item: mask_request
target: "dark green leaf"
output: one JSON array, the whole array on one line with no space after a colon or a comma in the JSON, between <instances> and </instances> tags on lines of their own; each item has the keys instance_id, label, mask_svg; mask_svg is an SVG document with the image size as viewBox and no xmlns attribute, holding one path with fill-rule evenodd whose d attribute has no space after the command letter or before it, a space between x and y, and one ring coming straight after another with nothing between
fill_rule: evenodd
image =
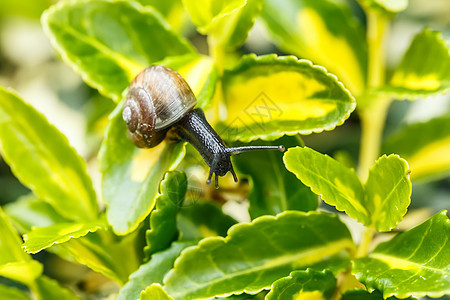
<instances>
[{"instance_id":1,"label":"dark green leaf","mask_svg":"<svg viewBox=\"0 0 450 300\"><path fill-rule=\"evenodd\" d=\"M156 200L156 209L150 214L150 228L146 233L147 246L143 249L148 258L154 253L167 248L170 244L177 236L177 214L183 203L187 187L187 178L185 173L174 171L166 173L166 174L160 185L160 191Z\"/></svg>"},{"instance_id":2,"label":"dark green leaf","mask_svg":"<svg viewBox=\"0 0 450 300\"><path fill-rule=\"evenodd\" d=\"M123 92L137 73L147 66L169 56L175 56L193 52L192 46L173 31L159 14L152 7L142 7L138 2L126 1L89 0L91 1L62 1L45 12L42 17L42 22L46 31L55 47L67 63L73 67L75 71L81 75L87 83L97 89L105 95L119 101Z\"/></svg>"},{"instance_id":3,"label":"dark green leaf","mask_svg":"<svg viewBox=\"0 0 450 300\"><path fill-rule=\"evenodd\" d=\"M97 216L98 210L96 197L91 180L86 171L86 164L69 144L66 138L39 113L33 108L27 104L17 95L13 92L0 87L0 152L5 160L10 166L14 174L39 197L50 203L61 215L70 220L94 220Z\"/></svg>"},{"instance_id":4,"label":"dark green leaf","mask_svg":"<svg viewBox=\"0 0 450 300\"><path fill-rule=\"evenodd\" d=\"M363 29L360 23L355 19L347 6L336 1L322 0L286 0L281 2L276 0L265 0L262 15L264 20L276 43L287 53L293 54L310 60L317 64L324 66L330 72L336 75L355 96L364 91L367 68L367 48Z\"/></svg>"},{"instance_id":5,"label":"dark green leaf","mask_svg":"<svg viewBox=\"0 0 450 300\"><path fill-rule=\"evenodd\" d=\"M370 289L376 289L382 291L384 299L391 296L402 298L410 296L419 297L426 296L439 297L450 293L450 221L446 215L446 211L442 211L422 224L406 232L400 234L389 241L378 245L368 257L356 259L353 263L353 274Z\"/></svg>"},{"instance_id":6,"label":"dark green leaf","mask_svg":"<svg viewBox=\"0 0 450 300\"><path fill-rule=\"evenodd\" d=\"M188 206L182 207L177 217L177 222L180 233L181 240L189 240L213 236L226 236L228 228L237 223L233 218L223 213L221 207L214 202L195 199L189 199L194 202Z\"/></svg>"},{"instance_id":7,"label":"dark green leaf","mask_svg":"<svg viewBox=\"0 0 450 300\"><path fill-rule=\"evenodd\" d=\"M250 202L249 212L251 217L254 218L264 215L275 215L286 210L299 210L304 211L315 210L318 205L318 197L306 186L300 181L291 172L287 171L283 163L283 154L277 151L259 151L248 155L236 156L233 160L238 171L249 176L251 189L248 197ZM296 137L287 137L271 142L266 142L256 141L249 144L251 145L282 145L286 148L297 146L302 142Z\"/></svg>"},{"instance_id":8,"label":"dark green leaf","mask_svg":"<svg viewBox=\"0 0 450 300\"><path fill-rule=\"evenodd\" d=\"M341 300L384 300L383 294L378 291L369 292L369 291L361 289L353 289L355 290L350 290L345 292L342 296ZM394 297L390 297L386 299L389 300L395 300L399 298ZM407 300L414 300L414 298L408 296Z\"/></svg>"},{"instance_id":9,"label":"dark green leaf","mask_svg":"<svg viewBox=\"0 0 450 300\"><path fill-rule=\"evenodd\" d=\"M227 107L227 119L222 123L218 124L218 133L223 132L225 140L235 141L233 140L250 141L259 138L265 140L273 140L284 135L307 134L333 129L344 122L355 108L355 100L333 74L328 73L323 67L313 65L310 61L298 59L292 56L279 57L275 55L256 56L252 54L243 57L240 62L235 68L224 73L223 85L225 102Z\"/></svg>"},{"instance_id":10,"label":"dark green leaf","mask_svg":"<svg viewBox=\"0 0 450 300\"><path fill-rule=\"evenodd\" d=\"M188 299L205 298L220 295L238 294L243 292L254 294L269 287L276 280L289 274L294 269L304 269L316 263L326 261L335 256L354 248L349 231L339 220L337 216L314 212L307 213L296 211L288 211L275 216L264 216L256 219L250 224L239 224L231 227L226 238L218 237L212 237L204 239L196 246L185 250L175 264L174 269L170 271L164 279L165 289L171 296L177 299Z\"/></svg>"},{"instance_id":11,"label":"dark green leaf","mask_svg":"<svg viewBox=\"0 0 450 300\"><path fill-rule=\"evenodd\" d=\"M308 269L305 271L294 271L287 277L278 280L273 283L270 293L266 296L266 300L308 299L331 299L332 296L336 287L336 280L331 271L326 270L321 272L313 269Z\"/></svg>"},{"instance_id":12,"label":"dark green leaf","mask_svg":"<svg viewBox=\"0 0 450 300\"><path fill-rule=\"evenodd\" d=\"M17 288L12 287L1 284L0 285L0 299L23 300L31 300L30 296L23 291Z\"/></svg>"},{"instance_id":13,"label":"dark green leaf","mask_svg":"<svg viewBox=\"0 0 450 300\"><path fill-rule=\"evenodd\" d=\"M82 299L77 296L70 290L61 286L57 281L45 276L40 276L36 281L36 287L41 299L50 299L67 300L71 300Z\"/></svg>"},{"instance_id":14,"label":"dark green leaf","mask_svg":"<svg viewBox=\"0 0 450 300\"><path fill-rule=\"evenodd\" d=\"M140 266L140 268L130 276L129 281L121 288L117 297L116 300L134 299L138 298L141 292L142 291L153 283L162 283L164 275L173 267L174 260L180 255L182 250L196 243L192 241L184 241L182 242L174 242L171 247L152 256L150 261Z\"/></svg>"},{"instance_id":15,"label":"dark green leaf","mask_svg":"<svg viewBox=\"0 0 450 300\"><path fill-rule=\"evenodd\" d=\"M184 156L185 150L184 143L168 143L164 142L154 148L148 149L139 149L127 138L126 125L122 118L122 107L120 103L111 115L106 135L99 154L100 168L103 175L102 182L103 197L108 206L107 213L107 218L115 233L124 235L136 229L154 207L160 181L166 171L174 169Z\"/></svg>"}]
</instances>

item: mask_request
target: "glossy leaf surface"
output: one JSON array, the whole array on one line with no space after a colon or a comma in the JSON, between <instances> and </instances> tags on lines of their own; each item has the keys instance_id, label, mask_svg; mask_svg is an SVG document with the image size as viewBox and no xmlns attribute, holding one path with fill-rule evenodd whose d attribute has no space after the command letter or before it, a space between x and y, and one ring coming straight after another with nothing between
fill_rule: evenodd
<instances>
[{"instance_id":1,"label":"glossy leaf surface","mask_svg":"<svg viewBox=\"0 0 450 300\"><path fill-rule=\"evenodd\" d=\"M250 192L248 197L250 202L249 212L251 217L254 218L264 215L275 215L286 210L297 210L306 211L315 210L318 205L318 197L306 186L287 170L283 163L283 154L278 151L259 151L254 153L235 156L233 161L238 172L248 175L250 179ZM287 137L271 142L254 141L248 145L282 145L286 148L293 147L299 145L299 140L295 137Z\"/></svg>"},{"instance_id":2,"label":"glossy leaf surface","mask_svg":"<svg viewBox=\"0 0 450 300\"><path fill-rule=\"evenodd\" d=\"M180 254L182 250L196 243L192 241L185 241L181 242L175 242L166 250L154 254L148 262L140 266L138 270L131 275L128 282L121 288L117 297L116 300L137 299L140 293L153 283L162 283L164 275L172 268L175 260Z\"/></svg>"},{"instance_id":3,"label":"glossy leaf surface","mask_svg":"<svg viewBox=\"0 0 450 300\"><path fill-rule=\"evenodd\" d=\"M367 69L367 47L365 41L364 31L361 25L352 15L348 7L344 4L340 4L335 1L324 0L320 1L312 0L289 0L280 2L276 0L265 0L262 15L264 21L278 46L286 52L312 61L316 64L324 66L330 72L336 75L354 95L360 94L364 88Z\"/></svg>"},{"instance_id":4,"label":"glossy leaf surface","mask_svg":"<svg viewBox=\"0 0 450 300\"><path fill-rule=\"evenodd\" d=\"M47 201L62 215L70 220L91 220L96 218L98 211L96 197L91 180L86 171L86 165L83 160L69 144L68 140L38 112L34 108L27 104L17 95L12 91L0 87L0 152L5 160L10 166L14 174L24 185L28 187L39 197Z\"/></svg>"},{"instance_id":5,"label":"glossy leaf surface","mask_svg":"<svg viewBox=\"0 0 450 300\"><path fill-rule=\"evenodd\" d=\"M136 2L126 1L90 0L92 1L68 1L60 2L45 12L42 18L42 23L54 46L69 65L90 85L117 102L121 99L122 93L139 71L151 64L170 56L175 56L193 52L192 46L172 30L158 13L150 7L143 7Z\"/></svg>"},{"instance_id":6,"label":"glossy leaf surface","mask_svg":"<svg viewBox=\"0 0 450 300\"><path fill-rule=\"evenodd\" d=\"M173 298L168 295L159 284L153 284L147 288L142 292L140 296L140 300L173 300Z\"/></svg>"},{"instance_id":7,"label":"glossy leaf surface","mask_svg":"<svg viewBox=\"0 0 450 300\"><path fill-rule=\"evenodd\" d=\"M412 100L423 97L450 92L450 50L440 32L425 29L424 31L416 35L409 48L406 52L400 64L395 71L390 81L388 86L381 88L380 92L393 96L399 99L407 99Z\"/></svg>"},{"instance_id":8,"label":"glossy leaf surface","mask_svg":"<svg viewBox=\"0 0 450 300\"><path fill-rule=\"evenodd\" d=\"M300 60L292 56L279 57L275 55L256 56L252 54L243 57L240 63L232 70L225 72L223 81L224 95L228 113L225 121L217 126L219 134L226 140L239 140L247 142L259 138L265 140L273 140L284 135L307 134L333 129L344 122L355 108L355 100L333 74L328 74L324 68L313 65L310 61Z\"/></svg>"},{"instance_id":9,"label":"glossy leaf surface","mask_svg":"<svg viewBox=\"0 0 450 300\"><path fill-rule=\"evenodd\" d=\"M73 238L78 238L84 236L90 232L94 232L102 228L106 228L106 221L102 219L84 223L59 223L46 227L40 227L34 228L28 233L24 234L24 242L23 246L25 251L34 254L55 244L59 244L64 243Z\"/></svg>"},{"instance_id":10,"label":"glossy leaf surface","mask_svg":"<svg viewBox=\"0 0 450 300\"><path fill-rule=\"evenodd\" d=\"M162 143L154 148L142 150L136 147L128 138L125 123L122 118L122 106L119 104L115 111L111 114L107 132L99 154L100 166L103 175L102 182L103 197L108 206L107 213L107 219L115 232L122 235L130 232L137 228L138 224L143 221L154 207L160 181L166 171L173 169L184 158L185 148L184 143Z\"/></svg>"},{"instance_id":11,"label":"glossy leaf surface","mask_svg":"<svg viewBox=\"0 0 450 300\"><path fill-rule=\"evenodd\" d=\"M382 291L384 298L392 296L403 298L410 296L419 297L425 296L438 297L450 293L450 221L446 215L446 211L442 211L420 225L395 237L390 241L380 244L368 257L356 259L353 263L353 274L368 287Z\"/></svg>"},{"instance_id":12,"label":"glossy leaf surface","mask_svg":"<svg viewBox=\"0 0 450 300\"><path fill-rule=\"evenodd\" d=\"M284 156L284 161L287 169L292 172L306 185L310 187L312 191L321 196L322 200L331 205L335 206L338 210L346 212L349 216L366 225L370 225L370 217L369 212L364 204L364 199L365 195L363 187L353 169L349 169L330 157L322 154L306 147L296 147L288 150Z\"/></svg>"},{"instance_id":13,"label":"glossy leaf surface","mask_svg":"<svg viewBox=\"0 0 450 300\"><path fill-rule=\"evenodd\" d=\"M409 177L410 171L407 162L397 155L384 155L378 159L374 166L370 169L368 178L364 187L366 196L365 203L371 219L371 225L379 231L388 231L395 227L403 218L411 201L410 198L412 190L412 186Z\"/></svg>"},{"instance_id":14,"label":"glossy leaf surface","mask_svg":"<svg viewBox=\"0 0 450 300\"><path fill-rule=\"evenodd\" d=\"M383 300L385 299L383 296L381 292L377 291L370 292L366 290L362 289L352 289L354 290L349 290L342 294L342 300ZM388 300L395 300L400 298L398 298L393 296L391 297L386 298ZM416 298L408 297L407 300L413 300Z\"/></svg>"},{"instance_id":15,"label":"glossy leaf surface","mask_svg":"<svg viewBox=\"0 0 450 300\"><path fill-rule=\"evenodd\" d=\"M418 123L407 126L390 136L385 142L382 148L383 153L398 153L407 160L411 170L411 178L419 180L438 179L446 175L450 170L450 116L441 116L443 117L434 118L424 123Z\"/></svg>"},{"instance_id":16,"label":"glossy leaf surface","mask_svg":"<svg viewBox=\"0 0 450 300\"><path fill-rule=\"evenodd\" d=\"M170 244L178 235L177 224L177 214L183 203L187 187L187 179L186 174L176 171L166 173L166 174L160 185L158 196L156 200L156 207L150 216L150 228L146 233L147 246L143 250L149 258L154 253L167 248Z\"/></svg>"},{"instance_id":17,"label":"glossy leaf surface","mask_svg":"<svg viewBox=\"0 0 450 300\"><path fill-rule=\"evenodd\" d=\"M329 268L333 268L332 258L354 248L353 243L347 228L334 216L322 213L313 212L307 213L296 211L288 211L275 216L264 216L256 219L250 224L238 224L229 229L227 238L215 237L203 239L197 246L186 249L175 263L174 269L170 271L164 279L165 289L175 299L187 299L204 298L221 295L239 294L243 292L254 294L269 287L276 280L289 274L294 269L304 269L314 264L324 262ZM242 263L236 265L236 259ZM345 255L340 260L346 260Z\"/></svg>"},{"instance_id":18,"label":"glossy leaf surface","mask_svg":"<svg viewBox=\"0 0 450 300\"><path fill-rule=\"evenodd\" d=\"M328 271L328 270L320 272L313 269L308 269L305 271L294 271L287 277L278 280L273 283L270 293L266 296L265 300L286 300L290 299L294 300L301 299L319 299L323 300L330 299L336 287L336 280L332 272Z\"/></svg>"}]
</instances>

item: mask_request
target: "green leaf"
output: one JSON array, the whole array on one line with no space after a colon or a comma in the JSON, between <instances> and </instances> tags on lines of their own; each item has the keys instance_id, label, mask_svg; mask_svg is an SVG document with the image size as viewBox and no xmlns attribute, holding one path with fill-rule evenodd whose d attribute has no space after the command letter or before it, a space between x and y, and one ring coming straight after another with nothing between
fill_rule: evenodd
<instances>
[{"instance_id":1,"label":"green leaf","mask_svg":"<svg viewBox=\"0 0 450 300\"><path fill-rule=\"evenodd\" d=\"M450 132L450 116L448 115L432 119L424 123L418 123L407 126L388 138L381 149L385 153L398 153L407 160L412 171L410 176L414 180L419 180L438 179L448 174L450 170L450 137L448 133Z\"/></svg>"},{"instance_id":2,"label":"green leaf","mask_svg":"<svg viewBox=\"0 0 450 300\"><path fill-rule=\"evenodd\" d=\"M153 284L147 288L142 292L140 296L140 300L175 300L167 294L159 284Z\"/></svg>"},{"instance_id":3,"label":"green leaf","mask_svg":"<svg viewBox=\"0 0 450 300\"><path fill-rule=\"evenodd\" d=\"M40 276L36 281L37 291L40 295L42 299L56 299L67 300L82 299L77 296L70 290L61 286L57 281L45 276Z\"/></svg>"},{"instance_id":4,"label":"green leaf","mask_svg":"<svg viewBox=\"0 0 450 300\"><path fill-rule=\"evenodd\" d=\"M391 240L378 245L367 257L354 260L352 270L355 276L370 289L376 289L382 291L384 299L391 296L402 298L410 296L419 297L426 296L439 297L450 293L450 239L450 221L446 215L446 211L442 211L420 225L395 237Z\"/></svg>"},{"instance_id":5,"label":"green leaf","mask_svg":"<svg viewBox=\"0 0 450 300\"><path fill-rule=\"evenodd\" d=\"M129 281L121 288L117 297L116 300L136 299L144 289L153 283L162 283L165 274L171 269L176 258L180 255L181 251L187 247L194 245L195 241L184 241L182 242L174 242L170 248L152 255L151 259L146 263L140 266L140 268L130 276Z\"/></svg>"},{"instance_id":6,"label":"green leaf","mask_svg":"<svg viewBox=\"0 0 450 300\"><path fill-rule=\"evenodd\" d=\"M312 191L321 196L322 200L329 204L335 206L339 211L344 211L351 217L365 225L370 225L370 217L369 212L366 208L364 200L365 195L363 187L360 182L353 169L349 169L330 157L317 152L307 147L296 147L288 150L284 156L284 161L286 168L297 176L305 185L310 187Z\"/></svg>"},{"instance_id":7,"label":"green leaf","mask_svg":"<svg viewBox=\"0 0 450 300\"><path fill-rule=\"evenodd\" d=\"M38 198L32 194L24 196L13 202L9 203L3 207L5 212L17 230L22 234L31 231L32 227L44 227L59 223L67 222L68 220L64 218L55 211L53 207L46 202Z\"/></svg>"},{"instance_id":8,"label":"green leaf","mask_svg":"<svg viewBox=\"0 0 450 300\"><path fill-rule=\"evenodd\" d=\"M275 216L264 216L256 219L250 224L238 224L229 229L227 238L217 237L212 237L204 239L196 246L185 250L175 263L174 269L170 271L164 279L165 289L171 296L177 299L190 299L237 294L244 292L254 294L264 289L268 289L274 281L289 274L293 270L306 268L316 263L327 261L331 258L354 248L349 231L339 220L335 215L313 212L307 213L296 211L288 211Z\"/></svg>"},{"instance_id":9,"label":"green leaf","mask_svg":"<svg viewBox=\"0 0 450 300\"><path fill-rule=\"evenodd\" d=\"M106 96L113 98L116 102L120 100L122 93L139 71L149 65L169 56L175 56L193 52L192 46L185 40L173 31L160 15L152 7L142 7L138 2L128 1L89 0L91 1L63 1L53 6L42 15L42 23L54 46L63 58L88 84L97 89Z\"/></svg>"},{"instance_id":10,"label":"green leaf","mask_svg":"<svg viewBox=\"0 0 450 300\"><path fill-rule=\"evenodd\" d=\"M195 203L190 204L192 205L182 207L177 216L177 223L180 234L180 238L183 240L189 240L213 236L226 236L228 228L237 223L233 218L223 213L221 207L214 202L202 200L198 201L198 199L189 199Z\"/></svg>"},{"instance_id":11,"label":"green leaf","mask_svg":"<svg viewBox=\"0 0 450 300\"><path fill-rule=\"evenodd\" d=\"M166 173L166 174L160 185L160 191L156 200L156 209L150 214L150 228L146 233L147 246L143 249L148 258L154 253L167 248L170 244L178 235L177 224L176 220L178 212L184 200L187 188L187 178L185 173L174 171Z\"/></svg>"},{"instance_id":12,"label":"green leaf","mask_svg":"<svg viewBox=\"0 0 450 300\"><path fill-rule=\"evenodd\" d=\"M407 8L408 4L408 0L359 0L362 6L372 9L375 9L382 12L387 14L390 15L403 11Z\"/></svg>"},{"instance_id":13,"label":"green leaf","mask_svg":"<svg viewBox=\"0 0 450 300\"><path fill-rule=\"evenodd\" d=\"M25 300L31 300L31 299L28 294L27 294L23 291L17 288L12 287L1 284L0 285L0 298L3 299Z\"/></svg>"},{"instance_id":14,"label":"green leaf","mask_svg":"<svg viewBox=\"0 0 450 300\"><path fill-rule=\"evenodd\" d=\"M285 52L311 60L316 64L324 66L330 72L336 75L354 95L358 95L364 90L367 67L367 49L364 30L359 22L355 19L347 6L334 1L324 0L320 1L312 0L287 0L282 2L275 0L265 0L262 14L263 19L278 46Z\"/></svg>"},{"instance_id":15,"label":"green leaf","mask_svg":"<svg viewBox=\"0 0 450 300\"><path fill-rule=\"evenodd\" d=\"M369 171L369 175L366 183L364 187L366 195L365 203L371 219L371 225L379 231L389 231L397 225L403 218L411 201L410 198L412 191L412 186L409 177L410 170L406 161L397 155L384 155L377 160L373 167Z\"/></svg>"},{"instance_id":16,"label":"green leaf","mask_svg":"<svg viewBox=\"0 0 450 300\"><path fill-rule=\"evenodd\" d=\"M184 5L191 17L192 22L197 26L200 33L206 34L217 26L217 24L221 22L222 19L225 19L235 11L241 8L246 4L246 0L217 1L199 0L183 0Z\"/></svg>"},{"instance_id":17,"label":"green leaf","mask_svg":"<svg viewBox=\"0 0 450 300\"><path fill-rule=\"evenodd\" d=\"M102 175L102 187L103 197L108 206L107 211L107 218L115 233L123 235L133 231L145 218L154 207L160 181L166 171L174 169L185 155L185 143L168 143L164 142L154 148L148 149L139 149L128 139L125 123L122 118L122 104L119 104L111 115L105 138L99 153L99 162Z\"/></svg>"},{"instance_id":18,"label":"green leaf","mask_svg":"<svg viewBox=\"0 0 450 300\"><path fill-rule=\"evenodd\" d=\"M13 92L0 87L0 153L11 168L16 177L39 197L47 201L63 216L71 220L92 220L96 218L98 211L96 197L91 180L86 171L86 164L70 145L66 138L39 113L32 107L27 104L17 95Z\"/></svg>"},{"instance_id":19,"label":"green leaf","mask_svg":"<svg viewBox=\"0 0 450 300\"><path fill-rule=\"evenodd\" d=\"M277 151L257 151L251 155L235 156L234 161L237 171L250 176L250 192L248 197L250 202L249 212L252 219L264 215L275 215L286 210L297 210L306 211L315 210L318 205L318 197L312 191L294 176L291 172L287 171L283 163L283 154ZM259 141L249 144L260 145L282 145L287 148L296 146L300 144L297 137L287 137L271 142L263 142Z\"/></svg>"},{"instance_id":20,"label":"green leaf","mask_svg":"<svg viewBox=\"0 0 450 300\"><path fill-rule=\"evenodd\" d=\"M175 57L170 57L158 63L159 64L164 65L173 69L180 73L187 82L196 96L197 100L197 107L204 109L208 107L214 94L218 77L217 70L215 65L213 59L208 56L193 54L186 55Z\"/></svg>"},{"instance_id":21,"label":"green leaf","mask_svg":"<svg viewBox=\"0 0 450 300\"><path fill-rule=\"evenodd\" d=\"M45 227L40 227L34 228L23 236L24 240L23 249L29 253L33 254L56 244L64 243L73 238L75 239L86 235L91 232L93 232L106 227L106 221L103 219L93 221L84 223L59 223Z\"/></svg>"},{"instance_id":22,"label":"green leaf","mask_svg":"<svg viewBox=\"0 0 450 300\"><path fill-rule=\"evenodd\" d=\"M352 290L346 291L342 296L341 300L384 300L383 294L378 291L369 292L369 291L361 289L354 289ZM390 297L386 299L389 300L394 300L399 298L394 297ZM407 300L414 300L414 298L408 296Z\"/></svg>"},{"instance_id":23,"label":"green leaf","mask_svg":"<svg viewBox=\"0 0 450 300\"><path fill-rule=\"evenodd\" d=\"M440 32L427 29L416 35L409 48L406 52L400 64L396 69L388 85L379 89L378 92L402 99L412 100L429 96L446 93L450 91L450 50Z\"/></svg>"},{"instance_id":24,"label":"green leaf","mask_svg":"<svg viewBox=\"0 0 450 300\"><path fill-rule=\"evenodd\" d=\"M266 296L265 300L286 300L290 299L294 300L299 299L331 299L332 296L336 287L336 280L331 271L327 270L321 272L313 269L308 269L305 271L294 271L287 277L278 280L273 283L270 293Z\"/></svg>"},{"instance_id":25,"label":"green leaf","mask_svg":"<svg viewBox=\"0 0 450 300\"><path fill-rule=\"evenodd\" d=\"M256 56L251 54L244 57L238 66L224 73L223 85L225 101L227 106L227 118L224 123L218 125L218 133L223 132L226 140L239 140L247 142L258 138L266 140L273 140L284 135L307 134L333 129L344 122L355 108L355 100L337 79L320 66L314 66L310 61L300 60L292 56L279 57L275 55Z\"/></svg>"}]
</instances>

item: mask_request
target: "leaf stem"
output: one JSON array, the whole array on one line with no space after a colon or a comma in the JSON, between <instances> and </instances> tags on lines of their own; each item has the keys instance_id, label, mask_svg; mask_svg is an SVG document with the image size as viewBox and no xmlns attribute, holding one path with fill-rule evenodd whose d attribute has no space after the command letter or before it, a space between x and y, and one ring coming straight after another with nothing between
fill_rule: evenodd
<instances>
[{"instance_id":1,"label":"leaf stem","mask_svg":"<svg viewBox=\"0 0 450 300\"><path fill-rule=\"evenodd\" d=\"M363 257L367 255L369 250L372 239L375 233L376 232L374 228L368 227L366 227L363 234L362 238L358 246L358 248L356 254L356 258L361 257Z\"/></svg>"},{"instance_id":2,"label":"leaf stem","mask_svg":"<svg viewBox=\"0 0 450 300\"><path fill-rule=\"evenodd\" d=\"M367 179L368 171L378 157L381 146L382 135L387 113L391 100L384 97L370 95L365 99L361 99L367 101L362 105L360 105L359 113L361 121L361 142L358 169L357 171L358 175L363 182ZM381 12L366 6L367 21L368 63L368 90L381 86L385 83L385 48L386 36L388 32L390 18Z\"/></svg>"}]
</instances>

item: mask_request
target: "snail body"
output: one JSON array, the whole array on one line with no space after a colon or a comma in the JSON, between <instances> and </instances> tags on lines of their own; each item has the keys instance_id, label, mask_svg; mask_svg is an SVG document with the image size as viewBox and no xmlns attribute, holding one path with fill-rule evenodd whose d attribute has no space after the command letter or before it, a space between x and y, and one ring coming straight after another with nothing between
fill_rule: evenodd
<instances>
[{"instance_id":1,"label":"snail body","mask_svg":"<svg viewBox=\"0 0 450 300\"><path fill-rule=\"evenodd\" d=\"M195 147L210 168L207 184L211 182L212 175L215 174L215 185L218 189L218 177L223 176L230 171L235 181L238 180L231 162L230 157L241 152L266 149L284 151L284 146L263 146L227 147L224 142L207 121L203 112L200 108L194 108L196 104L196 99L191 89L185 80L175 71L167 67L158 65L153 65L146 68L137 75L130 85L123 109L123 118L126 123L128 136L135 145L142 148L151 148L156 146L168 135L188 142Z\"/></svg>"}]
</instances>

